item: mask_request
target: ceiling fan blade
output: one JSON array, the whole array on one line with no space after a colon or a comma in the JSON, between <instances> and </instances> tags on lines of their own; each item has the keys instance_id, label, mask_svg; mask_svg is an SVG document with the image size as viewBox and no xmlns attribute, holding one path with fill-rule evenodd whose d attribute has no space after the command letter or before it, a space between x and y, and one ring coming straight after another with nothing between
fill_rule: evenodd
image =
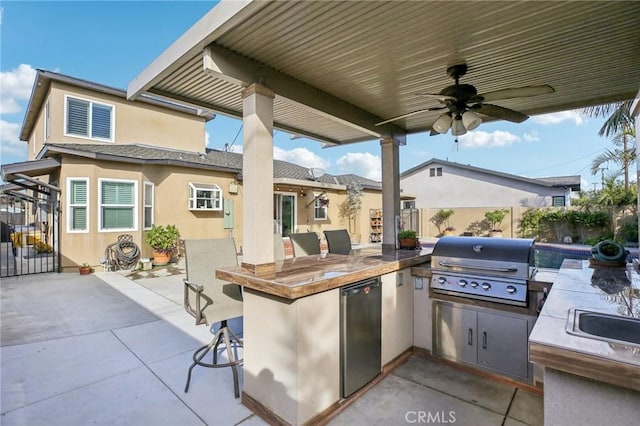
<instances>
[{"instance_id":1,"label":"ceiling fan blade","mask_svg":"<svg viewBox=\"0 0 640 426\"><path fill-rule=\"evenodd\" d=\"M479 99L481 97L483 101L491 101L515 98L520 97L527 97L545 94L554 93L555 89L548 85L539 85L537 86L528 86L516 88L510 88L493 91L478 95Z\"/></svg>"},{"instance_id":2,"label":"ceiling fan blade","mask_svg":"<svg viewBox=\"0 0 640 426\"><path fill-rule=\"evenodd\" d=\"M529 118L529 116L523 113L510 109L490 104L480 104L471 108L476 112L496 118L512 122L519 123L523 122Z\"/></svg>"},{"instance_id":3,"label":"ceiling fan blade","mask_svg":"<svg viewBox=\"0 0 640 426\"><path fill-rule=\"evenodd\" d=\"M378 126L394 121L411 116L417 114L424 112L443 109L446 107L442 106L444 107L435 107L417 110L412 112L391 118L374 124L376 125L374 126Z\"/></svg>"},{"instance_id":4,"label":"ceiling fan blade","mask_svg":"<svg viewBox=\"0 0 640 426\"><path fill-rule=\"evenodd\" d=\"M456 99L455 97L447 95L439 94L427 93L419 92L414 95L421 96L432 98L440 101L444 103L444 102L448 100L451 101L455 101Z\"/></svg>"}]
</instances>

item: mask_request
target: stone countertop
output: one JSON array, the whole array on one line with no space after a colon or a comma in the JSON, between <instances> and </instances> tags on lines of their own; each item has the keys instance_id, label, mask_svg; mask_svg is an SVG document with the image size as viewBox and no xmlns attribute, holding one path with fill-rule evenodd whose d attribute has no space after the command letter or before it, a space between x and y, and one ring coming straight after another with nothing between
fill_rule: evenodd
<instances>
[{"instance_id":1,"label":"stone countertop","mask_svg":"<svg viewBox=\"0 0 640 426\"><path fill-rule=\"evenodd\" d=\"M352 255L328 254L324 257L320 255L298 257L276 262L275 273L255 274L244 269L240 266L220 269L216 270L216 277L268 295L282 297L286 299L296 299L347 285L359 281L393 272L429 261L431 250L397 250L387 253L378 248L365 248L354 250Z\"/></svg>"},{"instance_id":2,"label":"stone countertop","mask_svg":"<svg viewBox=\"0 0 640 426\"><path fill-rule=\"evenodd\" d=\"M640 277L630 264L626 267L607 267L591 266L587 260L565 260L556 278L546 301L529 338L530 358L532 362L570 373L633 389L640 390L640 347L605 341L595 338L572 335L567 332L570 308L630 317L640 318Z\"/></svg>"}]
</instances>

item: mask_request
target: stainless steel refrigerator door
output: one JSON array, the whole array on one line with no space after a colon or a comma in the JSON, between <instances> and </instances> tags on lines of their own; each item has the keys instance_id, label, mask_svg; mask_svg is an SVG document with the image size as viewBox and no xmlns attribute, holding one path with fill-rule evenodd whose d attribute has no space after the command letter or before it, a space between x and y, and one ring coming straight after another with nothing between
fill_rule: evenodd
<instances>
[{"instance_id":1,"label":"stainless steel refrigerator door","mask_svg":"<svg viewBox=\"0 0 640 426\"><path fill-rule=\"evenodd\" d=\"M381 285L379 279L374 279L352 285L342 290L341 297L341 372L342 396L346 398L364 386L379 374L382 370L381 361Z\"/></svg>"}]
</instances>

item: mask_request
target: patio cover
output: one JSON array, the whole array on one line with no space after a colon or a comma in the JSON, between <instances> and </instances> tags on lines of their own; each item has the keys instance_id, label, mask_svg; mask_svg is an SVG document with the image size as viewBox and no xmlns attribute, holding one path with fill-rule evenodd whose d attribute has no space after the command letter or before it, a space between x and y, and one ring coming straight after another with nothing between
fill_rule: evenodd
<instances>
[{"instance_id":1,"label":"patio cover","mask_svg":"<svg viewBox=\"0 0 640 426\"><path fill-rule=\"evenodd\" d=\"M274 128L332 144L343 144L429 130L441 111L418 114L383 126L374 126L377 122L416 110L440 105L437 101L416 95L417 92L436 93L454 82L445 74L447 66L465 61L470 68L460 82L474 85L480 93L511 87L548 84L556 89L553 94L491 102L529 115L561 111L634 98L640 85L640 2L626 1L539 2L351 1L339 2L227 1L223 0L172 45L129 84L128 98L136 98L147 92L207 108L235 117L243 117L239 89L256 81L274 90Z\"/></svg>"},{"instance_id":2,"label":"patio cover","mask_svg":"<svg viewBox=\"0 0 640 426\"><path fill-rule=\"evenodd\" d=\"M640 1L533 1L527 2L477 1L332 1L328 2L234 1L221 1L128 84L127 97L133 100L148 92L238 118L243 117L243 89L251 88L252 112L262 108L270 90L274 96L267 112L252 122L264 127L248 129L245 121L245 147L251 144L252 160L244 169L260 168L258 159L270 152L266 138L247 145L246 134L268 133L271 127L333 145L380 139L382 152L384 244L393 244L395 218L399 212L398 146L403 144L407 134L429 131L441 111L426 112L378 126L378 122L417 110L438 106L438 102L416 93L437 93L454 82L445 73L448 66L465 63L469 70L460 82L474 85L480 94L505 88L547 84L553 86L555 93L491 102L530 115L562 111L635 98L639 88L640 50ZM269 187L258 178L246 181L256 183L245 195L257 196ZM246 240L247 258L254 258L254 251ZM266 199L261 202L267 212L271 210ZM263 222L254 224L258 228L266 224L266 214ZM246 223L256 218L247 216Z\"/></svg>"}]
</instances>

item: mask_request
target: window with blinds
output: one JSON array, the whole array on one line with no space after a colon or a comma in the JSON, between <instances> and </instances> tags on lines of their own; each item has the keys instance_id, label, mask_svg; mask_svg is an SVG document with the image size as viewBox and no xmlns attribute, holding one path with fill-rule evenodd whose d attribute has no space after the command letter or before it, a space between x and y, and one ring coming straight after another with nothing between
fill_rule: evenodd
<instances>
[{"instance_id":1,"label":"window with blinds","mask_svg":"<svg viewBox=\"0 0 640 426\"><path fill-rule=\"evenodd\" d=\"M66 97L66 112L65 135L75 136L109 141L113 141L113 116L114 108L113 106L71 97Z\"/></svg>"},{"instance_id":2,"label":"window with blinds","mask_svg":"<svg viewBox=\"0 0 640 426\"><path fill-rule=\"evenodd\" d=\"M137 229L136 213L137 209L136 201L137 185L136 181L112 180L102 180L101 178L99 188L100 192L99 196L100 212L100 230L116 231L133 230Z\"/></svg>"},{"instance_id":3,"label":"window with blinds","mask_svg":"<svg viewBox=\"0 0 640 426\"><path fill-rule=\"evenodd\" d=\"M69 178L67 186L68 190L67 195L67 207L66 211L68 212L67 223L67 228L68 232L88 232L88 223L89 197L88 178Z\"/></svg>"},{"instance_id":4,"label":"window with blinds","mask_svg":"<svg viewBox=\"0 0 640 426\"><path fill-rule=\"evenodd\" d=\"M144 223L143 225L144 229L151 229L154 223L154 184L150 182L144 182L144 198L143 202L144 206Z\"/></svg>"}]
</instances>

